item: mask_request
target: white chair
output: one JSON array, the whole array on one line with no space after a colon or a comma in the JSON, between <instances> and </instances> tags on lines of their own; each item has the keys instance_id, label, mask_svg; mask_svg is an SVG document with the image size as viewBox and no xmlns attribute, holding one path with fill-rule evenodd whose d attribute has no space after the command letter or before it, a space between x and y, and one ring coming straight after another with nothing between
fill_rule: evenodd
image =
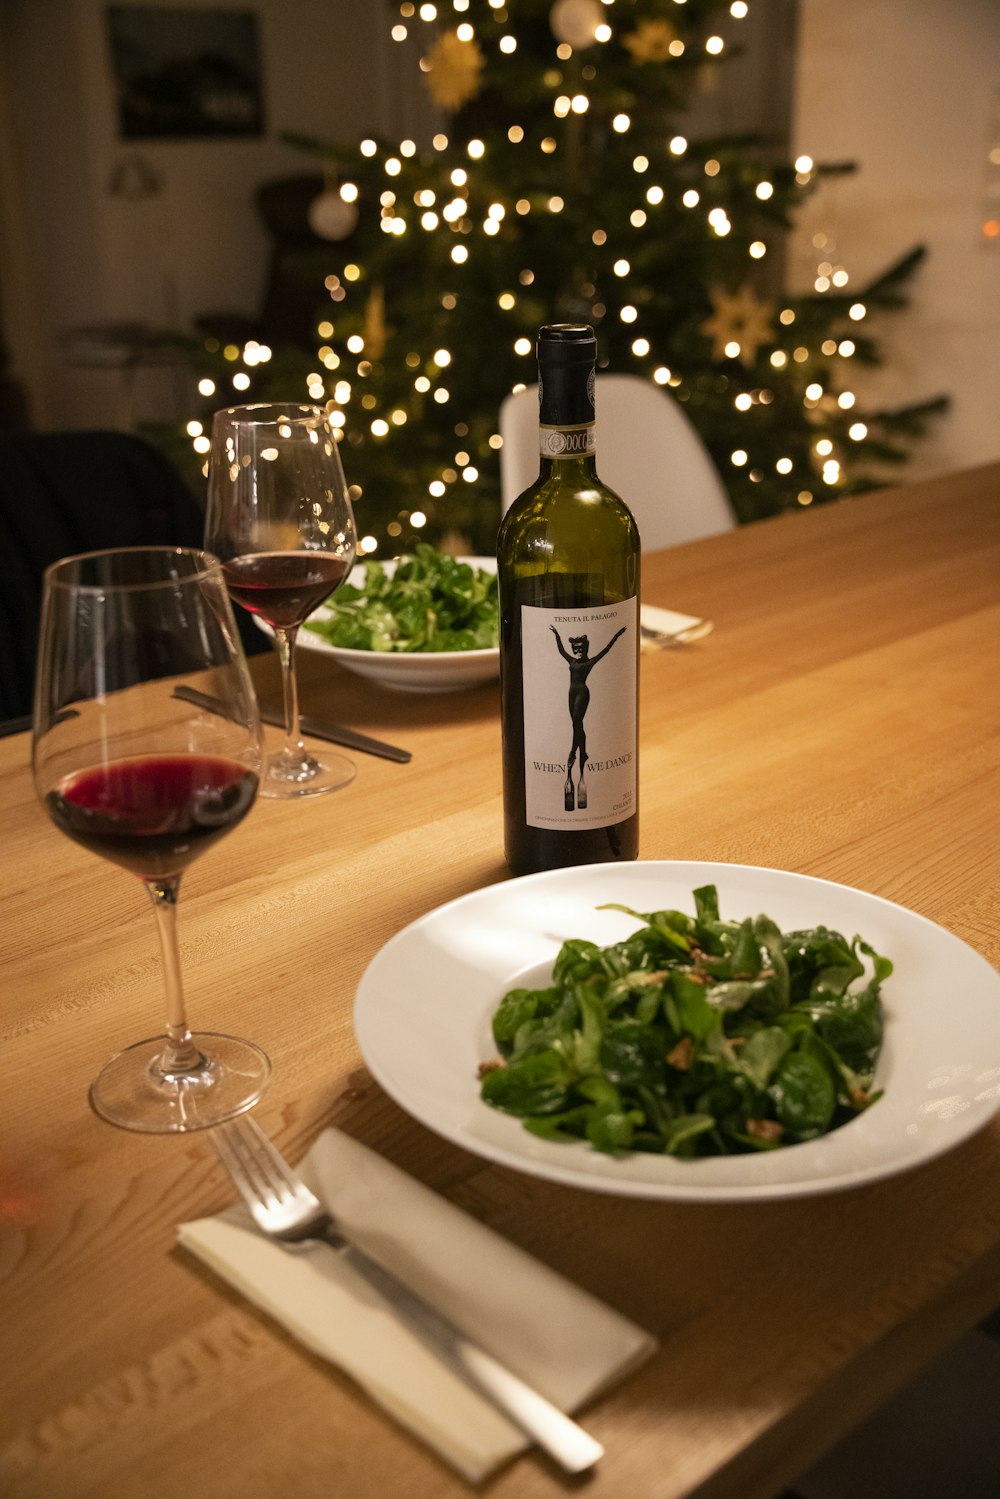
<instances>
[{"instance_id":1,"label":"white chair","mask_svg":"<svg viewBox=\"0 0 1000 1499\"><path fill-rule=\"evenodd\" d=\"M625 499L636 518L644 551L658 549L733 529L737 520L716 468L694 427L674 398L639 375L602 374L596 378L596 432L598 472L602 480ZM505 397L500 412L502 508L504 512L538 475L538 396L536 384Z\"/></svg>"}]
</instances>

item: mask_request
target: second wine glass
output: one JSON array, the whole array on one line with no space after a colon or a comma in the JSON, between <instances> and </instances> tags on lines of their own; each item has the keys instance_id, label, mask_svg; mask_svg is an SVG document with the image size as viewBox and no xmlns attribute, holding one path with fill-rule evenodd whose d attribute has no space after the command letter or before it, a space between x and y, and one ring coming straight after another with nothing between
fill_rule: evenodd
<instances>
[{"instance_id":1,"label":"second wine glass","mask_svg":"<svg viewBox=\"0 0 1000 1499\"><path fill-rule=\"evenodd\" d=\"M301 739L294 653L297 634L304 621L347 577L356 557L356 533L352 508L336 442L324 409L312 405L259 403L220 410L213 419L206 522L205 547L219 557L232 600L265 622L275 636L281 664L286 744L266 762L261 792L264 797L312 796L338 789L352 781L356 768L347 757L328 752L321 761L309 752Z\"/></svg>"}]
</instances>

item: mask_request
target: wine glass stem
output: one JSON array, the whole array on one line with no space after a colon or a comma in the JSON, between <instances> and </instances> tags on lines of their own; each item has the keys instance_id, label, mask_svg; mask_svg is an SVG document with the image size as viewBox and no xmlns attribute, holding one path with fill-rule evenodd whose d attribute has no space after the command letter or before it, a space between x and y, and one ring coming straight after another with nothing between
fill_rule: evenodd
<instances>
[{"instance_id":1,"label":"wine glass stem","mask_svg":"<svg viewBox=\"0 0 1000 1499\"><path fill-rule=\"evenodd\" d=\"M202 1065L203 1057L193 1041L187 1023L176 928L176 910L179 891L180 875L144 881L156 915L164 977L167 1013L166 1024L166 1045L157 1065L163 1073L192 1070Z\"/></svg>"},{"instance_id":2,"label":"wine glass stem","mask_svg":"<svg viewBox=\"0 0 1000 1499\"><path fill-rule=\"evenodd\" d=\"M275 630L281 668L284 723L286 746L290 750L303 748L299 726L298 690L294 656L298 626L291 628Z\"/></svg>"}]
</instances>

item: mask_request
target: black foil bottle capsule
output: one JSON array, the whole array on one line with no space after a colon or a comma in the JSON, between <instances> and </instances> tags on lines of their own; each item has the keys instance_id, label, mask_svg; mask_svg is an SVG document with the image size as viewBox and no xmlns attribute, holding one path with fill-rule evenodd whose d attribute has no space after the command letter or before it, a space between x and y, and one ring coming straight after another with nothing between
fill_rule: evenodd
<instances>
[{"instance_id":1,"label":"black foil bottle capsule","mask_svg":"<svg viewBox=\"0 0 1000 1499\"><path fill-rule=\"evenodd\" d=\"M540 475L518 498L504 517L498 538L505 857L513 873L522 874L562 866L636 858L638 850L638 680L640 541L636 524L624 501L598 478L595 456L594 405L596 339L587 325L549 325L538 336Z\"/></svg>"}]
</instances>

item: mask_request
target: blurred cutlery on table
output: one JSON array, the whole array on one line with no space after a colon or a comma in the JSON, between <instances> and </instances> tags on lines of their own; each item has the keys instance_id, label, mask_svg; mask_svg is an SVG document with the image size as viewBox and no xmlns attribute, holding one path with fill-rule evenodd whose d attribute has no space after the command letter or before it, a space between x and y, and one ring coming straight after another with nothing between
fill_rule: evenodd
<instances>
[{"instance_id":1,"label":"blurred cutlery on table","mask_svg":"<svg viewBox=\"0 0 1000 1499\"><path fill-rule=\"evenodd\" d=\"M709 634L714 628L713 621L650 605L642 604L640 608L640 644L647 649L659 649L691 643Z\"/></svg>"},{"instance_id":2,"label":"blurred cutlery on table","mask_svg":"<svg viewBox=\"0 0 1000 1499\"><path fill-rule=\"evenodd\" d=\"M408 763L412 758L411 752L379 740L343 725L307 714L300 714L300 728L303 733L335 743L362 753L367 753L399 763ZM212 712L222 712L222 704L212 696L182 684L175 689L174 695ZM261 706L260 715L263 723L284 728L284 716Z\"/></svg>"}]
</instances>

